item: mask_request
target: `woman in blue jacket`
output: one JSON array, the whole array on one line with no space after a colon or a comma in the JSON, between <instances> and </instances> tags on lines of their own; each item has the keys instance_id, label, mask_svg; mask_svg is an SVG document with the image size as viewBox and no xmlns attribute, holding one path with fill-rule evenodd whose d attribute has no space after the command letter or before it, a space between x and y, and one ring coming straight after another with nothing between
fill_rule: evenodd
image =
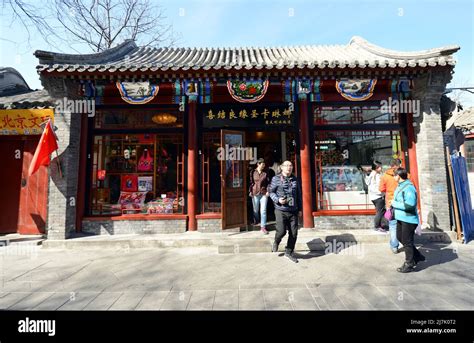
<instances>
[{"instance_id":1,"label":"woman in blue jacket","mask_svg":"<svg viewBox=\"0 0 474 343\"><path fill-rule=\"evenodd\" d=\"M400 272L405 273L413 271L414 268L417 263L426 259L418 250L414 244L414 238L415 230L419 223L419 219L418 215L417 206L418 199L416 189L411 181L408 180L408 174L405 168L398 168L395 174L395 180L398 182L398 186L394 194L394 198L391 205L394 209L395 214L395 218L397 221L397 238L403 245L403 249L405 252L405 261L403 265L397 269Z\"/></svg>"}]
</instances>

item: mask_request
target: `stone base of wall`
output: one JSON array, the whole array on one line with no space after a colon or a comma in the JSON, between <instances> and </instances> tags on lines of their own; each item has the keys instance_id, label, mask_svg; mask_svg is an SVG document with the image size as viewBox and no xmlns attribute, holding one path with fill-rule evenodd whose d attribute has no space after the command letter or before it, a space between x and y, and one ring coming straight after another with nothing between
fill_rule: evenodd
<instances>
[{"instance_id":1,"label":"stone base of wall","mask_svg":"<svg viewBox=\"0 0 474 343\"><path fill-rule=\"evenodd\" d=\"M49 228L51 229L46 228L45 233L47 237L47 239L54 240L62 240L67 239L74 235L76 233L74 232L67 232L64 230L56 230Z\"/></svg>"},{"instance_id":2,"label":"stone base of wall","mask_svg":"<svg viewBox=\"0 0 474 343\"><path fill-rule=\"evenodd\" d=\"M218 218L219 219L197 219L198 226L198 230L199 232L208 233L219 233L223 231L222 228L222 219Z\"/></svg>"},{"instance_id":3,"label":"stone base of wall","mask_svg":"<svg viewBox=\"0 0 474 343\"><path fill-rule=\"evenodd\" d=\"M374 215L355 215L351 216L318 216L314 218L315 229L336 229L340 230L355 229L372 229L374 226Z\"/></svg>"},{"instance_id":4,"label":"stone base of wall","mask_svg":"<svg viewBox=\"0 0 474 343\"><path fill-rule=\"evenodd\" d=\"M100 235L133 234L151 234L174 233L181 233L186 232L186 219L162 219L158 220L91 220L83 220L82 225L82 232Z\"/></svg>"}]
</instances>

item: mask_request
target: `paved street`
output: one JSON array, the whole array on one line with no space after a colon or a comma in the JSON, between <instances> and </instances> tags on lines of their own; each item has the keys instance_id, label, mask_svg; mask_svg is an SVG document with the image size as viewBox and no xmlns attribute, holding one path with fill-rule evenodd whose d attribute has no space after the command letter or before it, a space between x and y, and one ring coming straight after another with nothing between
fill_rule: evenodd
<instances>
[{"instance_id":1,"label":"paved street","mask_svg":"<svg viewBox=\"0 0 474 343\"><path fill-rule=\"evenodd\" d=\"M260 253L218 254L215 247L176 248L168 249L130 249L76 250L46 249L36 246L9 246L0 248L1 287L0 292L0 309L17 310L474 310L474 245L426 243L421 249L428 261L419 264L416 272L402 275L395 270L403 263L403 254L393 255L385 244L361 244L347 247L337 254L300 252L300 263L294 265L280 254Z\"/></svg>"}]
</instances>

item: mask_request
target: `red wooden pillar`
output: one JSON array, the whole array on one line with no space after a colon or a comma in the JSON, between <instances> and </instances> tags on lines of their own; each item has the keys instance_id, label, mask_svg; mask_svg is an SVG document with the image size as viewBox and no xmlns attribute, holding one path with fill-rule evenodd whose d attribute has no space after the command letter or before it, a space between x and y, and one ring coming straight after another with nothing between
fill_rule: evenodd
<instances>
[{"instance_id":1,"label":"red wooden pillar","mask_svg":"<svg viewBox=\"0 0 474 343\"><path fill-rule=\"evenodd\" d=\"M188 169L187 178L187 212L189 220L188 223L188 227L189 231L197 231L197 222L196 217L198 184L197 165L197 134L196 127L197 123L196 118L196 101L190 98L188 102L189 106L188 111L188 154L187 165Z\"/></svg>"},{"instance_id":2,"label":"red wooden pillar","mask_svg":"<svg viewBox=\"0 0 474 343\"><path fill-rule=\"evenodd\" d=\"M311 175L311 152L309 138L308 115L308 103L306 94L300 94L300 114L299 118L300 140L300 151L301 171L302 193L303 215L303 228L314 228L314 221L312 213L312 198Z\"/></svg>"}]
</instances>

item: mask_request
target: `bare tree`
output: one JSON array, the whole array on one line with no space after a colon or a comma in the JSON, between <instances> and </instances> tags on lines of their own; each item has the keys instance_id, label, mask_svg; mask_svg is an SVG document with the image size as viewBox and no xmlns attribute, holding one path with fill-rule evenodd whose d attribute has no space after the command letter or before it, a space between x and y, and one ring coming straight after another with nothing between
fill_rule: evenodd
<instances>
[{"instance_id":1,"label":"bare tree","mask_svg":"<svg viewBox=\"0 0 474 343\"><path fill-rule=\"evenodd\" d=\"M55 0L54 7L56 18L70 39L80 43L85 43L92 49L98 52L109 48L128 39L136 40L141 46L154 46L161 45L165 42L174 43L171 26L164 23L165 18L163 9L156 5L151 4L149 0Z\"/></svg>"},{"instance_id":2,"label":"bare tree","mask_svg":"<svg viewBox=\"0 0 474 343\"><path fill-rule=\"evenodd\" d=\"M87 45L93 52L99 52L110 48L128 39L132 39L142 46L170 46L176 44L177 36L173 31L171 25L167 24L164 9L148 0L44 0L41 9L26 0L1 0L4 8L8 7L14 16L13 20L18 19L29 33L32 26L38 31L48 44L61 51L66 47L76 51L74 44Z\"/></svg>"},{"instance_id":3,"label":"bare tree","mask_svg":"<svg viewBox=\"0 0 474 343\"><path fill-rule=\"evenodd\" d=\"M55 36L55 32L48 22L48 19L45 13L32 3L24 0L1 0L2 8L2 20L6 20L9 15L12 24L15 22L19 22L27 32L28 38L29 42L32 34L30 30L34 29L36 31L48 42L50 37ZM0 39L9 40L7 37L0 37Z\"/></svg>"},{"instance_id":4,"label":"bare tree","mask_svg":"<svg viewBox=\"0 0 474 343\"><path fill-rule=\"evenodd\" d=\"M452 82L447 86L447 90L445 93L450 99L456 102L456 104L462 107L469 107L473 106L474 102L474 98L472 88L474 86L474 82L472 82L472 79L465 77Z\"/></svg>"}]
</instances>

